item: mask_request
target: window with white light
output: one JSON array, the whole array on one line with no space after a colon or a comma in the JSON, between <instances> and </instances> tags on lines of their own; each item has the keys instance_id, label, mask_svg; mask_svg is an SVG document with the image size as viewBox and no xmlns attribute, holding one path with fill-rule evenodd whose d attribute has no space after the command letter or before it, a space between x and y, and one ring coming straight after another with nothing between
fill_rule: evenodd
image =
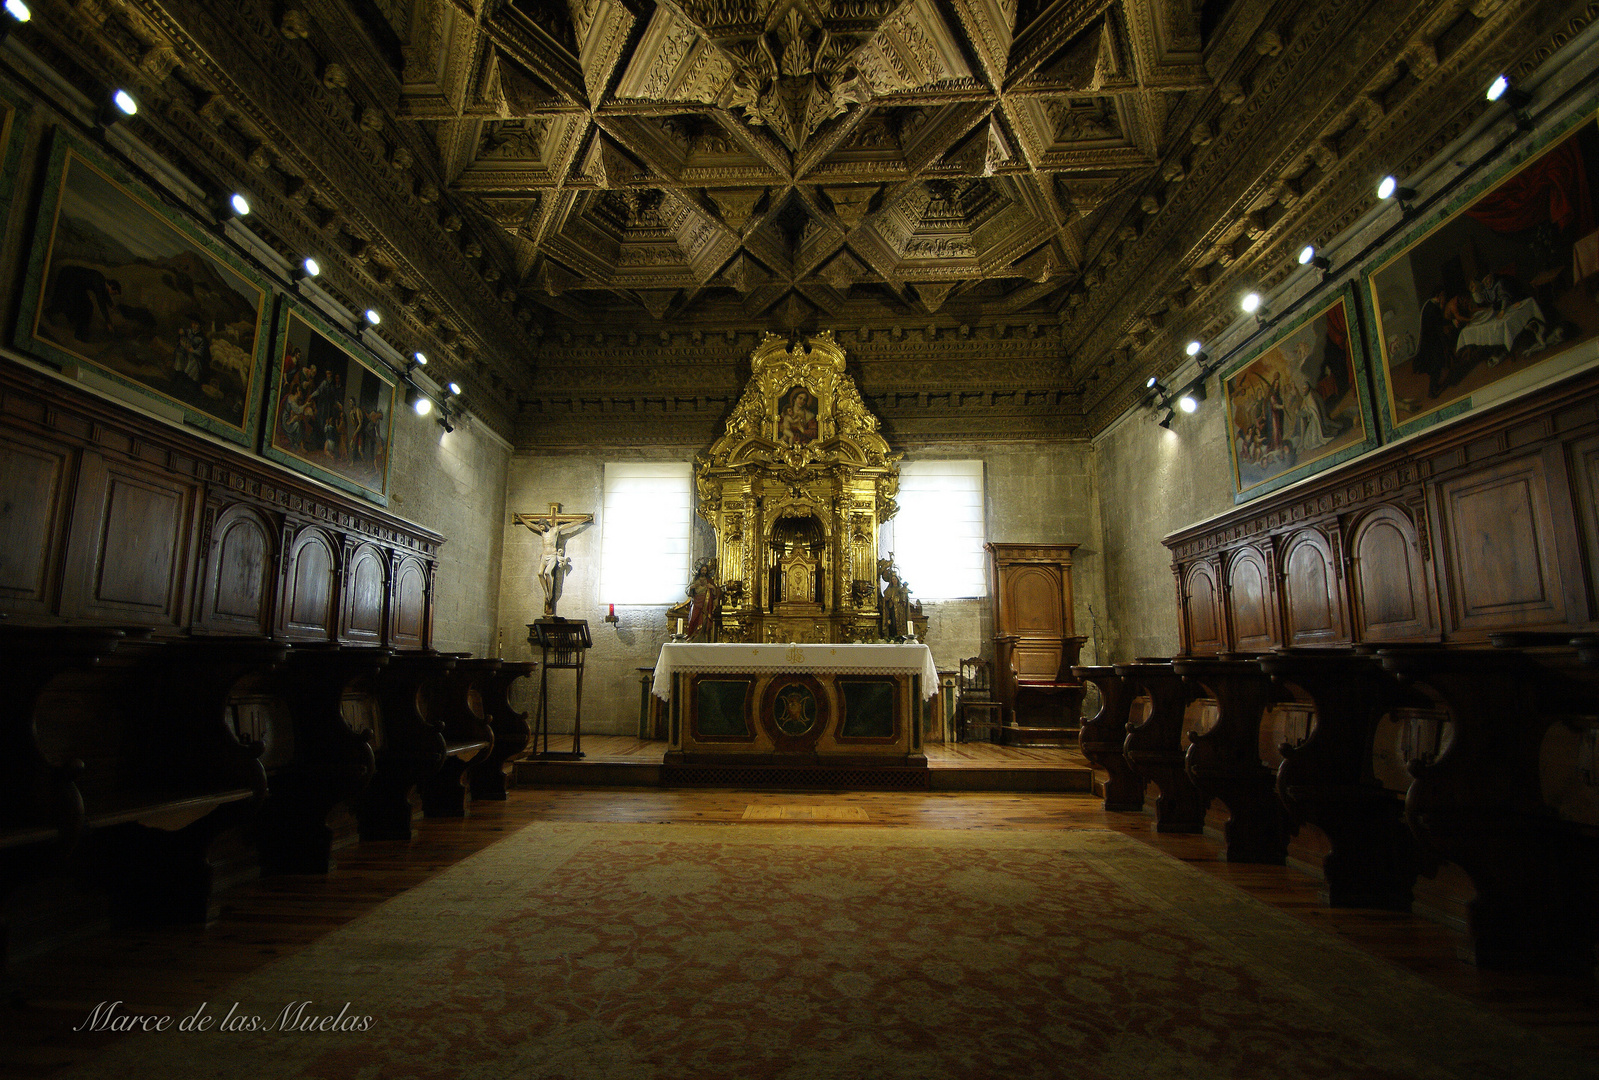
<instances>
[{"instance_id":1,"label":"window with white light","mask_svg":"<svg viewBox=\"0 0 1599 1080\"><path fill-rule=\"evenodd\" d=\"M646 605L679 603L684 597L690 574L689 559L692 509L691 465L687 463L628 463L604 465L600 603Z\"/></svg>"},{"instance_id":2,"label":"window with white light","mask_svg":"<svg viewBox=\"0 0 1599 1080\"><path fill-rule=\"evenodd\" d=\"M982 460L957 460L903 463L900 468L899 511L889 524L892 532L885 537L884 557L891 551L902 578L915 598L931 600L987 596Z\"/></svg>"}]
</instances>

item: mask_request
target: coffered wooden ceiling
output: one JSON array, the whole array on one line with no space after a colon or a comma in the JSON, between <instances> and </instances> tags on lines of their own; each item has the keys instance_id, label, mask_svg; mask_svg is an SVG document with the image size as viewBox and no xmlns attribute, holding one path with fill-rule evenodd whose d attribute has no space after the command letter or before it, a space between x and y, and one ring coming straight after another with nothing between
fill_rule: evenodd
<instances>
[{"instance_id":1,"label":"coffered wooden ceiling","mask_svg":"<svg viewBox=\"0 0 1599 1080\"><path fill-rule=\"evenodd\" d=\"M736 397L760 334L833 329L850 352L863 390L894 441L1086 437L1136 402L1145 376L1175 367L1182 342L1226 326L1242 288L1280 283L1304 242L1331 238L1371 207L1374 177L1419 166L1481 113L1481 88L1494 72L1527 73L1594 18L1599 6L1579 0L573 0L286 0L43 0L47 16L23 31L28 44L91 95L132 82L147 102L133 130L207 184L249 183L263 209L251 224L285 253L329 252L329 287L358 308L372 302L401 314L382 329L401 349L426 348L468 386L471 407L525 445L706 444Z\"/></svg>"}]
</instances>

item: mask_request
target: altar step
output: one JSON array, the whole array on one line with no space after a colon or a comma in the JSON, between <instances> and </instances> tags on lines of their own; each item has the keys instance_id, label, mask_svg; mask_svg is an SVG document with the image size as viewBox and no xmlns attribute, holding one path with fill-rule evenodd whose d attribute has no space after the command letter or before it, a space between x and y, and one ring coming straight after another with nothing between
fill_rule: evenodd
<instances>
[{"instance_id":1,"label":"altar step","mask_svg":"<svg viewBox=\"0 0 1599 1080\"><path fill-rule=\"evenodd\" d=\"M710 787L776 790L888 790L946 792L1087 792L1092 788L1092 769L1074 748L1031 750L1002 747L986 743L934 744L925 748L929 760L927 769L896 767L799 767L775 765L743 766L664 764L666 744L619 736L586 736L583 743L586 756L582 760L526 759L513 762L512 780L517 787Z\"/></svg>"}]
</instances>

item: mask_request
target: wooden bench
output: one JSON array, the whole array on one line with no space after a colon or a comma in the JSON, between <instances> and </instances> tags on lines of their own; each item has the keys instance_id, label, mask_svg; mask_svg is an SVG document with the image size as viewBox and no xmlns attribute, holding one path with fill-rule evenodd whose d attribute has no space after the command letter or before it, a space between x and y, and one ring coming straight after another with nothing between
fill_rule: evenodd
<instances>
[{"instance_id":1,"label":"wooden bench","mask_svg":"<svg viewBox=\"0 0 1599 1080\"><path fill-rule=\"evenodd\" d=\"M1155 804L1157 832L1201 833L1209 800L1200 794L1185 770L1186 735L1198 722L1188 709L1195 696L1192 690L1174 670L1171 661L1143 658L1132 663L1115 665L1115 672L1132 683L1134 699L1144 699L1146 711L1141 714L1136 705L1131 707L1123 749L1124 757L1132 769L1159 789Z\"/></svg>"},{"instance_id":2,"label":"wooden bench","mask_svg":"<svg viewBox=\"0 0 1599 1080\"><path fill-rule=\"evenodd\" d=\"M1204 802L1217 799L1228 809L1229 819L1224 827L1227 862L1285 864L1290 827L1282 802L1277 798L1275 769L1264 762L1261 745L1262 717L1284 692L1262 671L1257 656L1181 657L1174 660L1172 670L1200 687L1217 703L1212 725L1191 732L1185 760L1186 771Z\"/></svg>"},{"instance_id":3,"label":"wooden bench","mask_svg":"<svg viewBox=\"0 0 1599 1080\"><path fill-rule=\"evenodd\" d=\"M513 708L509 698L510 687L519 679L530 676L537 667L536 662L488 659L461 662L457 670L465 672L469 680L467 692L469 705L486 719L493 733L493 748L474 762L467 773L471 796L474 800L505 800L507 795L505 766L510 759L527 748L531 734L528 714Z\"/></svg>"},{"instance_id":4,"label":"wooden bench","mask_svg":"<svg viewBox=\"0 0 1599 1080\"><path fill-rule=\"evenodd\" d=\"M444 758L437 770L419 785L424 815L428 817L464 817L467 811L466 773L472 765L490 757L494 743L494 732L481 710L473 710L470 699L475 677L500 666L501 661L493 659L474 659L468 653L434 654L451 662L421 684L419 699L422 704L424 718L439 729L445 741Z\"/></svg>"},{"instance_id":5,"label":"wooden bench","mask_svg":"<svg viewBox=\"0 0 1599 1080\"><path fill-rule=\"evenodd\" d=\"M1434 761L1413 763L1405 816L1420 839L1469 875L1477 893L1468 908L1471 959L1482 967L1539 969L1592 975L1599 924L1599 826L1565 817L1550 805L1545 790L1551 772L1575 769L1576 762L1549 760L1548 749L1568 726L1594 728L1599 722L1599 687L1574 649L1546 664L1516 649L1414 649L1379 653L1383 668L1436 697L1449 712L1454 731Z\"/></svg>"},{"instance_id":6,"label":"wooden bench","mask_svg":"<svg viewBox=\"0 0 1599 1080\"><path fill-rule=\"evenodd\" d=\"M99 664L62 669L34 698L33 733L39 758L54 768L69 770L79 806L76 827L83 837L75 867L110 895L116 915L137 922L204 922L210 913L211 869L206 850L222 830L247 823L266 791L266 777L258 757L261 747L242 744L228 722L227 701L232 685L247 674L269 670L282 661L286 647L254 639L187 638L165 641L125 634L115 651L101 657Z\"/></svg>"},{"instance_id":7,"label":"wooden bench","mask_svg":"<svg viewBox=\"0 0 1599 1080\"><path fill-rule=\"evenodd\" d=\"M1380 758L1394 754L1393 748L1376 746L1379 730L1397 734L1397 726L1428 710L1428 700L1404 688L1372 652L1323 649L1289 649L1262 656L1259 666L1270 677L1299 689L1315 703L1316 723L1302 744L1282 746L1276 788L1290 816L1316 826L1326 835L1330 848L1322 863L1329 905L1410 911L1417 876L1432 863L1404 821L1403 810L1409 775L1398 781L1382 768Z\"/></svg>"},{"instance_id":8,"label":"wooden bench","mask_svg":"<svg viewBox=\"0 0 1599 1080\"><path fill-rule=\"evenodd\" d=\"M375 679L382 735L375 745L376 772L355 806L362 840L409 840L412 833L412 791L430 783L450 759L458 762L451 779L458 790L464 763L492 746L492 733L484 725L469 733L448 722L448 694L440 698L436 687L456 665L458 656L425 651L403 652L386 651L389 660ZM447 783L423 793L435 814L448 813L453 802L440 799L449 795ZM429 712L440 712L441 720L430 719Z\"/></svg>"},{"instance_id":9,"label":"wooden bench","mask_svg":"<svg viewBox=\"0 0 1599 1080\"><path fill-rule=\"evenodd\" d=\"M1133 686L1129 678L1118 673L1113 666L1076 665L1071 669L1074 676L1095 686L1100 693L1100 707L1095 716L1083 723L1079 735L1081 753L1097 768L1103 769L1108 774L1104 786L1104 809L1108 811L1142 811L1148 782L1128 764L1124 752L1129 714L1133 696Z\"/></svg>"},{"instance_id":10,"label":"wooden bench","mask_svg":"<svg viewBox=\"0 0 1599 1080\"><path fill-rule=\"evenodd\" d=\"M264 873L325 874L331 869L333 833L328 817L340 803L353 804L375 772L374 744L382 738L379 710L361 705L374 700L373 681L388 659L387 650L348 650L333 646L309 645L294 648L278 676L268 682L236 689L231 705L237 729L265 743L263 762L268 774L269 794L252 829Z\"/></svg>"}]
</instances>

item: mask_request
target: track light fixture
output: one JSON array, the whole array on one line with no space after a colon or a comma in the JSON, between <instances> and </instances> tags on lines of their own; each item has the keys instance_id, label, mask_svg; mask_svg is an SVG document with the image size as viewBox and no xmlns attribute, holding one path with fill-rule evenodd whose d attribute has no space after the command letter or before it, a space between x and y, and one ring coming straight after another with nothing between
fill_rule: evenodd
<instances>
[{"instance_id":1,"label":"track light fixture","mask_svg":"<svg viewBox=\"0 0 1599 1080\"><path fill-rule=\"evenodd\" d=\"M457 412L451 408L451 401L447 399L441 406L436 420L446 433L453 432L455 428L454 421L459 418Z\"/></svg>"},{"instance_id":2,"label":"track light fixture","mask_svg":"<svg viewBox=\"0 0 1599 1080\"><path fill-rule=\"evenodd\" d=\"M447 392L450 397L456 397L460 395L461 391L460 385L456 382L452 381L447 384L446 388Z\"/></svg>"},{"instance_id":3,"label":"track light fixture","mask_svg":"<svg viewBox=\"0 0 1599 1080\"><path fill-rule=\"evenodd\" d=\"M420 350L413 353L413 360L415 365L425 367L428 363L428 359Z\"/></svg>"},{"instance_id":4,"label":"track light fixture","mask_svg":"<svg viewBox=\"0 0 1599 1080\"><path fill-rule=\"evenodd\" d=\"M216 216L219 223L225 223L232 219L249 215L252 208L248 198L242 193L236 191L218 197L216 207Z\"/></svg>"},{"instance_id":5,"label":"track light fixture","mask_svg":"<svg viewBox=\"0 0 1599 1080\"><path fill-rule=\"evenodd\" d=\"M1197 398L1191 391L1180 396L1177 403L1182 412L1186 414L1192 414L1197 411L1199 402Z\"/></svg>"},{"instance_id":6,"label":"track light fixture","mask_svg":"<svg viewBox=\"0 0 1599 1080\"><path fill-rule=\"evenodd\" d=\"M30 21L31 17L31 11L24 0L5 0L3 7L6 14L6 18L0 18L0 41L2 43L16 25Z\"/></svg>"},{"instance_id":7,"label":"track light fixture","mask_svg":"<svg viewBox=\"0 0 1599 1080\"><path fill-rule=\"evenodd\" d=\"M1488 101L1493 102L1504 100L1512 112L1517 128L1523 131L1531 130L1533 123L1526 110L1532 101L1532 94L1512 84L1506 75L1500 74L1492 81L1487 89L1485 96Z\"/></svg>"},{"instance_id":8,"label":"track light fixture","mask_svg":"<svg viewBox=\"0 0 1599 1080\"><path fill-rule=\"evenodd\" d=\"M1169 408L1168 409L1165 416L1159 423L1159 427L1169 430L1172 422L1175 418L1175 411Z\"/></svg>"},{"instance_id":9,"label":"track light fixture","mask_svg":"<svg viewBox=\"0 0 1599 1080\"><path fill-rule=\"evenodd\" d=\"M1301 250L1298 257L1299 264L1311 266L1325 273L1331 266L1331 261L1319 253L1317 248L1312 244L1306 244Z\"/></svg>"},{"instance_id":10,"label":"track light fixture","mask_svg":"<svg viewBox=\"0 0 1599 1080\"><path fill-rule=\"evenodd\" d=\"M297 283L302 280L319 276L321 269L319 262L313 256L306 256L300 265L291 268L289 274L292 281Z\"/></svg>"},{"instance_id":11,"label":"track light fixture","mask_svg":"<svg viewBox=\"0 0 1599 1080\"><path fill-rule=\"evenodd\" d=\"M367 308L364 313L364 319L369 326L376 326L380 324L382 320L380 313L372 308Z\"/></svg>"},{"instance_id":12,"label":"track light fixture","mask_svg":"<svg viewBox=\"0 0 1599 1080\"><path fill-rule=\"evenodd\" d=\"M1263 299L1258 292L1251 291L1243 296L1240 301L1241 310L1246 314L1254 315L1266 311Z\"/></svg>"},{"instance_id":13,"label":"track light fixture","mask_svg":"<svg viewBox=\"0 0 1599 1080\"><path fill-rule=\"evenodd\" d=\"M1191 357L1198 356L1202 350L1202 343L1197 340L1190 340L1185 347L1185 354Z\"/></svg>"},{"instance_id":14,"label":"track light fixture","mask_svg":"<svg viewBox=\"0 0 1599 1080\"><path fill-rule=\"evenodd\" d=\"M1168 388L1155 376L1150 376L1146 381L1146 389L1150 391L1153 395L1164 399L1168 394Z\"/></svg>"},{"instance_id":15,"label":"track light fixture","mask_svg":"<svg viewBox=\"0 0 1599 1080\"><path fill-rule=\"evenodd\" d=\"M414 386L408 386L404 398L406 404L419 416L427 416L432 410L433 404L430 398L423 394Z\"/></svg>"},{"instance_id":16,"label":"track light fixture","mask_svg":"<svg viewBox=\"0 0 1599 1080\"><path fill-rule=\"evenodd\" d=\"M1394 198L1399 202L1402 215L1408 215L1411 211L1411 204L1418 198L1418 193L1415 189L1401 185L1393 175L1387 175L1379 183L1376 192L1379 199L1384 200Z\"/></svg>"}]
</instances>

